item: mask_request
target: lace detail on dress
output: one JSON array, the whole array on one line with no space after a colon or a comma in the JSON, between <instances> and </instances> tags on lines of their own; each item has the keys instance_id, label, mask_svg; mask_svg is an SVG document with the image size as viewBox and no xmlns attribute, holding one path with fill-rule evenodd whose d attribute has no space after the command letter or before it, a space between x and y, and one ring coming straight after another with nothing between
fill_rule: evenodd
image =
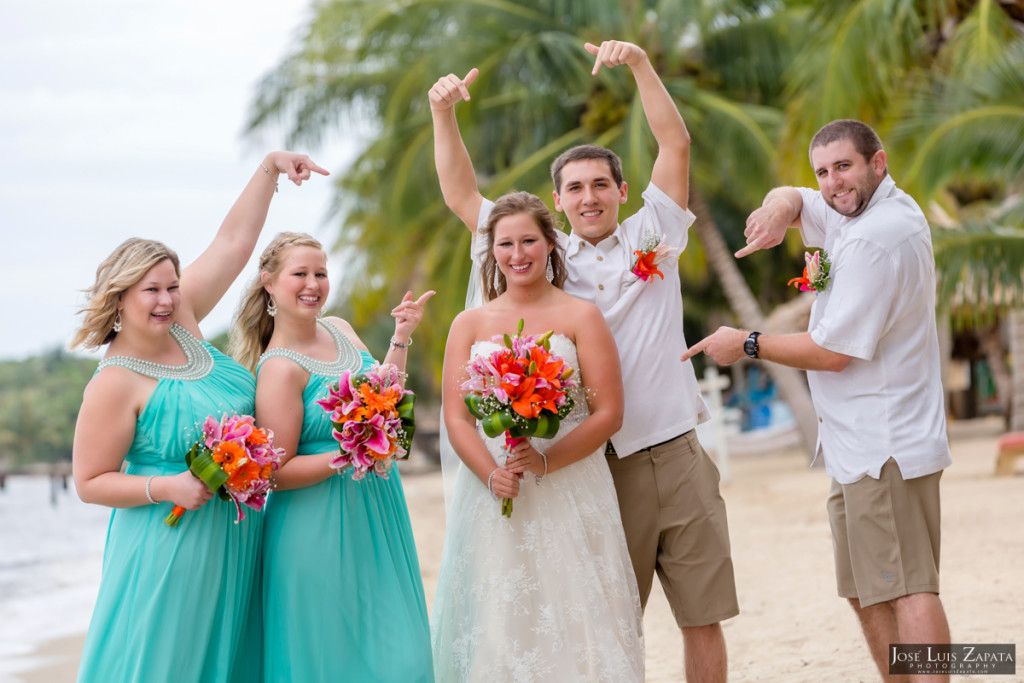
<instances>
[{"instance_id":1,"label":"lace detail on dress","mask_svg":"<svg viewBox=\"0 0 1024 683\"><path fill-rule=\"evenodd\" d=\"M644 662L641 609L614 488L603 451L598 452L548 475L538 485L524 480L510 520L500 514L500 501L489 495L485 485L465 466L459 472L450 514L432 620L435 672L437 681L604 681L613 682L644 681ZM533 439L535 446L543 450L579 425L589 414L583 391L553 440ZM553 335L550 348L578 371L576 348L568 337ZM504 436L483 440L496 463L505 461ZM499 345L485 340L472 345L473 356L493 351Z\"/></svg>"}]
</instances>

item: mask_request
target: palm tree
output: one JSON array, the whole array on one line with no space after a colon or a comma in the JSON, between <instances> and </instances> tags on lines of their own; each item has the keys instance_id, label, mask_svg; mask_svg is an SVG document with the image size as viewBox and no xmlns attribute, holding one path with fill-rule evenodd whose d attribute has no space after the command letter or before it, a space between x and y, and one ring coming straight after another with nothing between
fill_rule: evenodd
<instances>
[{"instance_id":1,"label":"palm tree","mask_svg":"<svg viewBox=\"0 0 1024 683\"><path fill-rule=\"evenodd\" d=\"M939 302L960 302L956 312L963 321L989 327L997 313L1005 314L1010 341L1010 357L1024 360L1024 160L1024 43L1003 15L995 15L1004 21L969 22L964 32L979 33L978 24L990 27L996 38L984 41L992 55L951 66L949 76L922 84L912 104L912 114L897 130L914 148L909 177L923 196L931 199L932 213L950 217L955 226L934 230L935 251L939 278ZM1024 431L1024 362L1013 362L1011 375L996 337L988 343L990 363L1011 429Z\"/></svg>"},{"instance_id":2,"label":"palm tree","mask_svg":"<svg viewBox=\"0 0 1024 683\"><path fill-rule=\"evenodd\" d=\"M631 76L625 69L602 70L596 79L591 76L592 57L581 46L610 36L642 44L683 112L694 139L692 197L706 197L696 230L705 248L688 250L680 266L683 271L701 270L706 263L718 275L730 301L742 302L740 324L754 328L763 320L759 305L777 301L782 286L759 287L759 303L722 241L715 215L745 214L771 185L776 136L782 122L783 71L797 49L804 3L754 2L679 3L670 1L616 2L465 0L444 3L416 0L398 4L355 1L320 4L299 49L264 80L253 109L252 128L280 118L289 124L293 142L315 142L340 117L372 117L376 127L356 162L341 180L339 207L344 224L338 246L355 247L360 260L345 272L357 316L376 309L414 282L429 281L442 293L431 307L445 309L425 324L433 358L437 358L451 317L462 307L461 295L468 272L468 234L443 206L432 169L430 121L425 91L440 74L481 68L472 101L459 106L460 126L475 162L484 193L493 196L515 188L550 197L549 160L572 144L590 140L616 150L624 160L626 178L649 178L655 150ZM787 369L772 369L799 419L807 446L813 446L814 425L804 380ZM742 222L733 222L723 232L736 248L742 241ZM771 258L744 266L749 275L769 281L762 268ZM635 194L625 213L638 208L639 192ZM801 10L787 14L787 3Z\"/></svg>"}]
</instances>

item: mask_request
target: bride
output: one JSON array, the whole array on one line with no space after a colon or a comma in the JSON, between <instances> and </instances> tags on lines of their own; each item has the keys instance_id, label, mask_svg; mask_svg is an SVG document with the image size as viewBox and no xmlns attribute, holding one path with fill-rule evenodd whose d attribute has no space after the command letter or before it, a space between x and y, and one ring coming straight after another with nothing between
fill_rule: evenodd
<instances>
[{"instance_id":1,"label":"bride","mask_svg":"<svg viewBox=\"0 0 1024 683\"><path fill-rule=\"evenodd\" d=\"M452 324L445 352L443 383L444 419L450 441L462 462L456 481L430 626L437 681L642 681L644 677L642 618L637 587L625 540L613 484L603 452L605 442L621 426L623 394L618 355L611 333L598 308L561 290L565 275L563 254L556 246L555 217L536 196L522 192L507 195L496 202L487 223L488 256L481 271L487 304L461 313ZM525 320L524 335L553 331L551 350L576 369L584 389L553 440L529 439L505 452L504 437L486 438L464 404L460 386L467 378L467 359L499 349L493 337L515 332L520 318ZM501 498L515 498L511 519L501 516Z\"/></svg>"}]
</instances>

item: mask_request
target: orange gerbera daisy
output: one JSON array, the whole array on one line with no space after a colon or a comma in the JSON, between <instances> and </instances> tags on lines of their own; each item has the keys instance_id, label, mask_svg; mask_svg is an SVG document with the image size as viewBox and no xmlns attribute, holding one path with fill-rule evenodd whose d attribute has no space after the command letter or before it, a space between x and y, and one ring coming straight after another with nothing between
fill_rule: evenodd
<instances>
[{"instance_id":1,"label":"orange gerbera daisy","mask_svg":"<svg viewBox=\"0 0 1024 683\"><path fill-rule=\"evenodd\" d=\"M254 428L246 440L247 444L254 445L260 445L268 443L267 436L265 432L257 428Z\"/></svg>"},{"instance_id":2,"label":"orange gerbera daisy","mask_svg":"<svg viewBox=\"0 0 1024 683\"><path fill-rule=\"evenodd\" d=\"M260 476L260 466L254 461L248 458L241 462L229 474L229 478L226 483L228 487L237 490L245 489L255 480Z\"/></svg>"},{"instance_id":3,"label":"orange gerbera daisy","mask_svg":"<svg viewBox=\"0 0 1024 683\"><path fill-rule=\"evenodd\" d=\"M238 460L247 457L243 447L235 442L227 441L223 441L217 445L212 454L212 459L223 467L226 471Z\"/></svg>"}]
</instances>

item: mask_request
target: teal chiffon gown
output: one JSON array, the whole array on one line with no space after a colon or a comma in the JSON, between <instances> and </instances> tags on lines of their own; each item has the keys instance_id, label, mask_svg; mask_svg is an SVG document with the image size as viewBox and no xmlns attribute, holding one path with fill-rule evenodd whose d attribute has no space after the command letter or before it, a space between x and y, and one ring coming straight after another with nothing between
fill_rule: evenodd
<instances>
[{"instance_id":1,"label":"teal chiffon gown","mask_svg":"<svg viewBox=\"0 0 1024 683\"><path fill-rule=\"evenodd\" d=\"M163 523L174 504L169 502L113 510L105 546L101 584L84 647L78 677L80 683L158 682L189 683L252 680L260 675L262 642L254 586L258 581L262 513L244 507L246 518L236 525L236 505L215 498L197 510L186 512L175 529ZM202 422L210 415L254 413L255 381L250 372L206 342L201 342L175 324L170 331L189 358L184 366L166 366L126 357L108 357L98 369L117 364L159 380L137 422L135 436L126 458L128 475L176 475L186 470L184 455L200 436Z\"/></svg>"},{"instance_id":2,"label":"teal chiffon gown","mask_svg":"<svg viewBox=\"0 0 1024 683\"><path fill-rule=\"evenodd\" d=\"M324 682L413 683L433 681L431 644L422 579L399 472L394 466L386 480L369 473L362 481L352 481L350 470L303 489L273 492L267 504L263 542L264 682ZM297 456L337 451L328 414L315 403L344 372L367 370L375 360L366 352L357 350L349 339L330 323L320 322L334 336L339 356L333 363L319 361L286 349L271 349L260 361L282 355L306 369L311 375L303 396L305 411Z\"/></svg>"}]
</instances>

